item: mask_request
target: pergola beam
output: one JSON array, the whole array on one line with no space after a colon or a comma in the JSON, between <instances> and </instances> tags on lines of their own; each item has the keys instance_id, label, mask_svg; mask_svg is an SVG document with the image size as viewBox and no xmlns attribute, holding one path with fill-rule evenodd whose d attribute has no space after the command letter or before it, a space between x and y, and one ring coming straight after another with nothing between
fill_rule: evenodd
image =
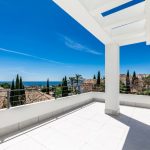
<instances>
[{"instance_id":1,"label":"pergola beam","mask_svg":"<svg viewBox=\"0 0 150 150\"><path fill-rule=\"evenodd\" d=\"M144 42L146 41L146 37L145 33L139 33L131 36L130 34L127 38L124 38L120 39L122 38L118 39L118 37L116 40L120 46L123 46L133 44Z\"/></svg>"},{"instance_id":2,"label":"pergola beam","mask_svg":"<svg viewBox=\"0 0 150 150\"><path fill-rule=\"evenodd\" d=\"M130 34L134 35L138 33L144 32L145 34L145 19L137 22L136 22L123 26L116 28L112 30L112 36L115 37L127 35L132 35Z\"/></svg>"},{"instance_id":3,"label":"pergola beam","mask_svg":"<svg viewBox=\"0 0 150 150\"><path fill-rule=\"evenodd\" d=\"M96 9L97 9L105 4L109 3L111 0L89 0L91 1L87 0L77 0L79 1L85 6L88 11L92 11Z\"/></svg>"},{"instance_id":4,"label":"pergola beam","mask_svg":"<svg viewBox=\"0 0 150 150\"><path fill-rule=\"evenodd\" d=\"M142 2L140 3L130 7L117 12L105 17L104 18L104 22L105 22L103 26L107 28L107 27L111 28L115 28L126 24L141 20L144 18L145 18L145 2Z\"/></svg>"},{"instance_id":5,"label":"pergola beam","mask_svg":"<svg viewBox=\"0 0 150 150\"><path fill-rule=\"evenodd\" d=\"M102 13L112 9L119 6L129 2L132 0L115 0L117 1L111 0L106 0L100 1L102 0L99 1L100 0L96 0L100 2L102 3L100 5L96 5L94 9L90 11L92 12L90 13Z\"/></svg>"},{"instance_id":6,"label":"pergola beam","mask_svg":"<svg viewBox=\"0 0 150 150\"><path fill-rule=\"evenodd\" d=\"M120 27L116 28L112 30L112 36L113 38L120 46L125 45L136 43L143 42L145 42L146 38L145 23L145 19L137 22L136 22Z\"/></svg>"},{"instance_id":7,"label":"pergola beam","mask_svg":"<svg viewBox=\"0 0 150 150\"><path fill-rule=\"evenodd\" d=\"M91 15L85 7L81 4L79 0L52 0L58 5L66 12L71 16L80 24L91 33L99 40L104 44L111 43L113 42L112 38L107 34L103 28Z\"/></svg>"}]
</instances>

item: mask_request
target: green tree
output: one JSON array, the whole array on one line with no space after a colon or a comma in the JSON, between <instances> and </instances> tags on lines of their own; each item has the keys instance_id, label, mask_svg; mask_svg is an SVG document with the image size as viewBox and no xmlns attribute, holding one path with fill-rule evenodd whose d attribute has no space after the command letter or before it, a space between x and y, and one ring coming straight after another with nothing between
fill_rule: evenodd
<instances>
[{"instance_id":1,"label":"green tree","mask_svg":"<svg viewBox=\"0 0 150 150\"><path fill-rule=\"evenodd\" d=\"M93 79L96 79L96 76L94 74Z\"/></svg>"},{"instance_id":2,"label":"green tree","mask_svg":"<svg viewBox=\"0 0 150 150\"><path fill-rule=\"evenodd\" d=\"M11 86L10 97L10 102L11 106L15 106L15 97L14 99L15 94L14 89L15 91L15 84L13 79Z\"/></svg>"},{"instance_id":3,"label":"green tree","mask_svg":"<svg viewBox=\"0 0 150 150\"><path fill-rule=\"evenodd\" d=\"M47 91L46 89L46 94L49 94L50 90L49 85L49 79L47 79L47 89L46 87Z\"/></svg>"},{"instance_id":4,"label":"green tree","mask_svg":"<svg viewBox=\"0 0 150 150\"><path fill-rule=\"evenodd\" d=\"M97 85L100 86L101 78L100 71L98 71L97 78Z\"/></svg>"},{"instance_id":5,"label":"green tree","mask_svg":"<svg viewBox=\"0 0 150 150\"><path fill-rule=\"evenodd\" d=\"M20 77L19 84L20 84L19 87L21 89L23 89L23 86L22 77Z\"/></svg>"},{"instance_id":6,"label":"green tree","mask_svg":"<svg viewBox=\"0 0 150 150\"><path fill-rule=\"evenodd\" d=\"M143 78L145 89L150 90L150 75L148 76Z\"/></svg>"},{"instance_id":7,"label":"green tree","mask_svg":"<svg viewBox=\"0 0 150 150\"><path fill-rule=\"evenodd\" d=\"M19 76L19 74L17 74L16 79L15 85L14 96L14 104L15 102L14 106L23 105L24 104L26 100L25 93L25 89L23 84L22 77Z\"/></svg>"},{"instance_id":8,"label":"green tree","mask_svg":"<svg viewBox=\"0 0 150 150\"><path fill-rule=\"evenodd\" d=\"M16 106L25 104L26 100L25 92L25 88L23 84L22 77L19 77L18 73L16 77L16 81L15 83L13 79L11 86L10 99L11 106Z\"/></svg>"},{"instance_id":9,"label":"green tree","mask_svg":"<svg viewBox=\"0 0 150 150\"><path fill-rule=\"evenodd\" d=\"M16 89L20 89L20 84L19 75L17 73L16 80Z\"/></svg>"},{"instance_id":10,"label":"green tree","mask_svg":"<svg viewBox=\"0 0 150 150\"><path fill-rule=\"evenodd\" d=\"M68 90L67 77L65 76L62 81L62 97L68 96Z\"/></svg>"},{"instance_id":11,"label":"green tree","mask_svg":"<svg viewBox=\"0 0 150 150\"><path fill-rule=\"evenodd\" d=\"M133 73L132 80L132 85L136 84L135 83L136 78L137 79L135 70Z\"/></svg>"},{"instance_id":12,"label":"green tree","mask_svg":"<svg viewBox=\"0 0 150 150\"><path fill-rule=\"evenodd\" d=\"M121 80L120 83L120 93L126 93L126 86Z\"/></svg>"},{"instance_id":13,"label":"green tree","mask_svg":"<svg viewBox=\"0 0 150 150\"><path fill-rule=\"evenodd\" d=\"M136 72L134 70L132 78L132 88L137 89L138 89L138 83L139 83L137 75L136 77Z\"/></svg>"},{"instance_id":14,"label":"green tree","mask_svg":"<svg viewBox=\"0 0 150 150\"><path fill-rule=\"evenodd\" d=\"M26 97L25 96L25 89L23 84L22 77L20 77L20 82L19 80L20 87L19 85L20 89L20 101L21 105L25 104Z\"/></svg>"},{"instance_id":15,"label":"green tree","mask_svg":"<svg viewBox=\"0 0 150 150\"><path fill-rule=\"evenodd\" d=\"M126 92L128 95L131 91L130 82L130 77L129 70L127 71L126 80Z\"/></svg>"},{"instance_id":16,"label":"green tree","mask_svg":"<svg viewBox=\"0 0 150 150\"><path fill-rule=\"evenodd\" d=\"M15 88L15 92L14 90L15 94L14 96L15 106L16 106L21 104L20 99L20 89L19 91L20 87L20 82L18 73L16 77Z\"/></svg>"},{"instance_id":17,"label":"green tree","mask_svg":"<svg viewBox=\"0 0 150 150\"><path fill-rule=\"evenodd\" d=\"M11 86L9 83L5 82L6 83L1 83L0 86L4 88L4 89L8 89L12 87Z\"/></svg>"}]
</instances>

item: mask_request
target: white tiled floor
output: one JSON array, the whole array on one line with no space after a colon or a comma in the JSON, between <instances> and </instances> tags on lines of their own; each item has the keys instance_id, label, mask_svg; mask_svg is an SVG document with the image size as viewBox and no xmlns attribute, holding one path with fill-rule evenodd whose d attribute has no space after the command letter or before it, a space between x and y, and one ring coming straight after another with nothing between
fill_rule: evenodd
<instances>
[{"instance_id":1,"label":"white tiled floor","mask_svg":"<svg viewBox=\"0 0 150 150\"><path fill-rule=\"evenodd\" d=\"M60 150L122 150L120 149L127 150L150 150L150 110L146 109L133 107L121 106L121 114L117 117L112 117L104 114L104 103L93 103L86 107L52 122L46 123L46 124L31 131L21 135L0 145L0 150Z\"/></svg>"}]
</instances>

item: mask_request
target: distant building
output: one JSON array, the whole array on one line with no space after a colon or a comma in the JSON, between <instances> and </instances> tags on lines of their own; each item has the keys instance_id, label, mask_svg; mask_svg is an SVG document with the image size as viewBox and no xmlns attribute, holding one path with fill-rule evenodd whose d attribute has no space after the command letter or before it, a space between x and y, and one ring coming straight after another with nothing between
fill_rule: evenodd
<instances>
[{"instance_id":1,"label":"distant building","mask_svg":"<svg viewBox=\"0 0 150 150\"><path fill-rule=\"evenodd\" d=\"M0 90L3 90L4 88L0 86Z\"/></svg>"},{"instance_id":2,"label":"distant building","mask_svg":"<svg viewBox=\"0 0 150 150\"><path fill-rule=\"evenodd\" d=\"M120 74L120 81L125 84L126 84L126 74ZM132 75L130 75L130 81L132 81Z\"/></svg>"},{"instance_id":3,"label":"distant building","mask_svg":"<svg viewBox=\"0 0 150 150\"><path fill-rule=\"evenodd\" d=\"M94 86L96 83L96 79L86 79L88 80L84 80L80 87L81 89L80 88L81 92L88 92L92 91Z\"/></svg>"},{"instance_id":4,"label":"distant building","mask_svg":"<svg viewBox=\"0 0 150 150\"><path fill-rule=\"evenodd\" d=\"M41 101L49 100L53 98L52 96L45 93L41 92L37 90L32 90L34 91L30 90L32 91L29 90L26 90L25 95L26 93L26 102L27 104Z\"/></svg>"},{"instance_id":5,"label":"distant building","mask_svg":"<svg viewBox=\"0 0 150 150\"><path fill-rule=\"evenodd\" d=\"M150 74L137 74L137 77L140 79L142 79L149 76Z\"/></svg>"}]
</instances>

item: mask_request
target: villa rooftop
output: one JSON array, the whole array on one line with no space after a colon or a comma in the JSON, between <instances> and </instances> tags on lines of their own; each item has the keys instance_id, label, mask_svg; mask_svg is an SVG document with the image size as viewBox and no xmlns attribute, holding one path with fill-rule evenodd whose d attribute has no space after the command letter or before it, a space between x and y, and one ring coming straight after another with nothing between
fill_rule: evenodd
<instances>
[{"instance_id":1,"label":"villa rooftop","mask_svg":"<svg viewBox=\"0 0 150 150\"><path fill-rule=\"evenodd\" d=\"M114 13L104 17L102 13L127 3L132 0L120 0L116 2L112 0L62 0L52 0L61 8L79 23L105 45L105 93L97 92L90 92L74 96L70 96L37 103L24 105L13 107L9 107L0 111L0 116L1 120L0 125L0 150L48 150L130 150L150 150L150 109L145 109L150 107L150 97L146 96L125 94L120 94L120 47L123 46L143 42L150 46L150 0L147 0ZM127 105L129 106L123 106L120 104ZM144 108L137 108L139 107L146 107Z\"/></svg>"},{"instance_id":2,"label":"villa rooftop","mask_svg":"<svg viewBox=\"0 0 150 150\"><path fill-rule=\"evenodd\" d=\"M14 137L5 140L9 140L1 144L0 147L1 150L26 150L26 149L30 150L34 149L39 150L61 150L59 149L68 150L101 150L99 149L108 150L149 150L150 148L149 144L150 134L150 110L145 108L141 108L125 106L121 106L121 115L114 117L104 114L104 107L105 107L104 103L94 102L84 107L62 116L54 120L49 121L43 124L30 129L23 132L18 135L12 136Z\"/></svg>"}]
</instances>

